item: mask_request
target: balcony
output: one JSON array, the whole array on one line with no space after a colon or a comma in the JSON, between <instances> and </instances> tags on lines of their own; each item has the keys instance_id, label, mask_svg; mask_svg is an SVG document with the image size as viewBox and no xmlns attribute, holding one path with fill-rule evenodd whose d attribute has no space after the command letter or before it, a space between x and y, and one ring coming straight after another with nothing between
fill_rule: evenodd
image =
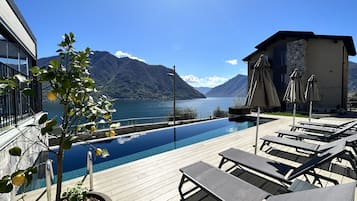
<instances>
[{"instance_id":1,"label":"balcony","mask_svg":"<svg viewBox=\"0 0 357 201\"><path fill-rule=\"evenodd\" d=\"M0 131L10 126L17 125L19 121L25 118L30 116L35 113L41 111L41 88L39 83L35 82L28 86L33 89L36 95L32 97L25 96L23 93L18 90L7 90L0 94ZM28 78L29 76L16 70L8 65L0 62L0 78L5 79L13 76L17 74L20 74Z\"/></svg>"}]
</instances>

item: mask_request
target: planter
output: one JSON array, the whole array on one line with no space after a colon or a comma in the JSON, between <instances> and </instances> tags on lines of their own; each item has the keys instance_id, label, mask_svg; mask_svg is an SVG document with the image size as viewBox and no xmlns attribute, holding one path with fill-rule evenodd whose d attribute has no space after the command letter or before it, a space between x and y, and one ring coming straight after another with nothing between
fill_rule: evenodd
<instances>
[{"instance_id":1,"label":"planter","mask_svg":"<svg viewBox=\"0 0 357 201\"><path fill-rule=\"evenodd\" d=\"M112 199L108 196L104 194L99 192L95 192L91 191L92 192L87 192L87 201L112 201ZM68 201L67 198L63 198L60 200L64 201Z\"/></svg>"},{"instance_id":2,"label":"planter","mask_svg":"<svg viewBox=\"0 0 357 201\"><path fill-rule=\"evenodd\" d=\"M92 198L92 200L97 201L112 201L112 199L108 196L102 193L98 192L88 192L87 195L88 198Z\"/></svg>"}]
</instances>

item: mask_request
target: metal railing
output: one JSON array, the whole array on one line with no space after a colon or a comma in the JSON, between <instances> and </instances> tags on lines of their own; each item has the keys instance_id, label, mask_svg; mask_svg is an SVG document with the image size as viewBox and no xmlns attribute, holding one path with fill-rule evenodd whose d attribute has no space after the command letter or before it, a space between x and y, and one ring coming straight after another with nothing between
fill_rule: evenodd
<instances>
[{"instance_id":1,"label":"metal railing","mask_svg":"<svg viewBox=\"0 0 357 201\"><path fill-rule=\"evenodd\" d=\"M45 174L46 184L46 188L44 192L46 193L47 197L47 201L51 201L52 200L51 189L52 183L54 179L54 175L53 171L52 162L49 158L46 162ZM81 181L82 184L86 179L89 174L89 191L93 191L94 187L93 186L93 160L92 153L93 152L89 151L87 153L87 166L86 173ZM44 194L43 192L37 200L39 200Z\"/></svg>"},{"instance_id":2,"label":"metal railing","mask_svg":"<svg viewBox=\"0 0 357 201\"><path fill-rule=\"evenodd\" d=\"M40 102L41 91L40 86L37 82L34 82L28 86L35 90L35 96L31 97L26 96L22 94L19 90L6 90L0 93L0 128L1 128L17 124L19 120L21 120L29 116L34 112L38 112L42 109ZM0 62L0 79L5 79L10 78L17 74L20 74L28 78L28 76L3 63Z\"/></svg>"},{"instance_id":3,"label":"metal railing","mask_svg":"<svg viewBox=\"0 0 357 201\"><path fill-rule=\"evenodd\" d=\"M48 159L46 162L45 175L46 180L46 184L47 200L50 201L51 201L51 189L52 181L54 180L54 176L52 164L52 161Z\"/></svg>"}]
</instances>

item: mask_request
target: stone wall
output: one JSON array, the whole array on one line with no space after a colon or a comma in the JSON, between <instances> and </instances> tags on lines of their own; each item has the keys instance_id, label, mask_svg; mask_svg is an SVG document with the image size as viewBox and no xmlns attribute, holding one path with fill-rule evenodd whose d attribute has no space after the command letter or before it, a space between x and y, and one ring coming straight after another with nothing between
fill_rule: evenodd
<instances>
[{"instance_id":1,"label":"stone wall","mask_svg":"<svg viewBox=\"0 0 357 201\"><path fill-rule=\"evenodd\" d=\"M1 137L0 146L0 160L1 158L0 167L0 179L4 176L13 173L17 169L24 169L34 164L39 155L43 148L44 147L39 144L35 142L39 142L38 136L40 136L40 132L39 128L33 126L29 127L27 125L32 124L37 120L35 116L21 122L18 126L14 128L10 128L0 133ZM21 147L22 151L27 150L23 157L19 157L11 156L8 151L15 146ZM16 200L14 197L18 189L14 189L12 193L4 194L0 194L0 200L5 201Z\"/></svg>"},{"instance_id":2,"label":"stone wall","mask_svg":"<svg viewBox=\"0 0 357 201\"><path fill-rule=\"evenodd\" d=\"M292 72L295 68L298 68L304 71L305 65L305 59L306 45L306 41L303 39L299 40L293 41L287 43L287 72L288 74Z\"/></svg>"}]
</instances>

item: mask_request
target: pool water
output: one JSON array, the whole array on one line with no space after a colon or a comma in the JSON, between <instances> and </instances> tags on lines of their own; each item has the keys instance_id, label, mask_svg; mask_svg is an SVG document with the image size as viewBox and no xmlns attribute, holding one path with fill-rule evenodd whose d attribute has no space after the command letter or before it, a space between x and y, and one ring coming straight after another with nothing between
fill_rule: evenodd
<instances>
[{"instance_id":1,"label":"pool water","mask_svg":"<svg viewBox=\"0 0 357 201\"><path fill-rule=\"evenodd\" d=\"M187 125L178 126L175 128L167 128L156 130L141 132L130 135L122 136L88 144L79 144L75 145L69 150L65 151L64 156L63 179L66 180L72 179L78 177L84 176L86 172L86 157L88 150L93 151L93 147L97 147L109 150L110 156L106 158L94 157L93 164L93 168L94 172L103 170L143 158L168 151L227 134L254 126L256 122L249 120L240 122L230 121L226 118L223 119L215 120ZM31 183L30 188L33 189L44 187L45 183L43 178ZM53 160L54 173L56 174L57 170L56 165L56 159L54 154L50 153L48 157Z\"/></svg>"}]
</instances>

